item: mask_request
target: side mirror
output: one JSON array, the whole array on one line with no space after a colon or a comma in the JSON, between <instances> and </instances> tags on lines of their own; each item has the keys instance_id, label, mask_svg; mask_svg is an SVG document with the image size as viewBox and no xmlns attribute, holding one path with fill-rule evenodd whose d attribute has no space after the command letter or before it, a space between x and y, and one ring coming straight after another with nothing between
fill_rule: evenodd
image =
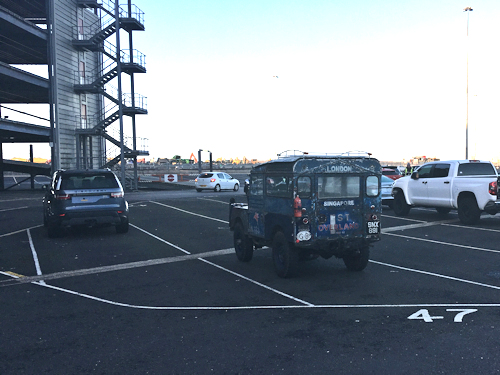
<instances>
[{"instance_id":1,"label":"side mirror","mask_svg":"<svg viewBox=\"0 0 500 375\"><path fill-rule=\"evenodd\" d=\"M248 178L246 181L245 179L244 188L244 192L247 193L248 193L249 187L249 183Z\"/></svg>"},{"instance_id":2,"label":"side mirror","mask_svg":"<svg viewBox=\"0 0 500 375\"><path fill-rule=\"evenodd\" d=\"M419 175L417 170L415 173L414 171L411 175L411 179L416 180L420 179L419 178Z\"/></svg>"}]
</instances>

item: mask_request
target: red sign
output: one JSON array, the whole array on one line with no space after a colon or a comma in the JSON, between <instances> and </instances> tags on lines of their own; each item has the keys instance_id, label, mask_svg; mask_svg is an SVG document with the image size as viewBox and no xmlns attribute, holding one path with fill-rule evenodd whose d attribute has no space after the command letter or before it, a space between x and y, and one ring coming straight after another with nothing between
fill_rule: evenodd
<instances>
[{"instance_id":1,"label":"red sign","mask_svg":"<svg viewBox=\"0 0 500 375\"><path fill-rule=\"evenodd\" d=\"M169 182L173 182L175 179L173 175L171 173L169 176L168 174L168 178L167 176Z\"/></svg>"}]
</instances>

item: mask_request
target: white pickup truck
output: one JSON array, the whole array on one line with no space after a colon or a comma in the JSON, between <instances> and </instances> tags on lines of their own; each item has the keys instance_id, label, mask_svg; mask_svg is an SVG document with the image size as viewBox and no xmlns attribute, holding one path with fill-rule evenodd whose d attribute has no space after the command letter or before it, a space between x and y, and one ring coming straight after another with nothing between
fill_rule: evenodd
<instances>
[{"instance_id":1,"label":"white pickup truck","mask_svg":"<svg viewBox=\"0 0 500 375\"><path fill-rule=\"evenodd\" d=\"M428 207L435 208L439 214L446 214L452 209L457 209L460 221L465 224L474 224L478 222L483 211L493 215L500 211L500 200L497 196L498 190L498 174L492 163L488 161L470 160L454 160L450 161L437 161L424 164L409 176L396 180L391 191L394 197L393 208L396 215L401 216L406 216L412 207Z\"/></svg>"}]
</instances>

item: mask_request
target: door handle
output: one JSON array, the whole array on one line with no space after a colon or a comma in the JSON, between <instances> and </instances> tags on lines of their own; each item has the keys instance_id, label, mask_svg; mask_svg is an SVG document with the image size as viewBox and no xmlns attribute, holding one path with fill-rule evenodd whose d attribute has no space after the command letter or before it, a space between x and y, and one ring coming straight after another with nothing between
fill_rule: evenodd
<instances>
[{"instance_id":1,"label":"door handle","mask_svg":"<svg viewBox=\"0 0 500 375\"><path fill-rule=\"evenodd\" d=\"M444 181L444 184L449 184L451 182L449 181Z\"/></svg>"}]
</instances>

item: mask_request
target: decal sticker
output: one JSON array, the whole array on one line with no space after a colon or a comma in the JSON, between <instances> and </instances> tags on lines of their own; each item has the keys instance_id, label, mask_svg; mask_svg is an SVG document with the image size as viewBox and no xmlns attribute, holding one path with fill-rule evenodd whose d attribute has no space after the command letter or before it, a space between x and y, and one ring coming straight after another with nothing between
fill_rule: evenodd
<instances>
[{"instance_id":1,"label":"decal sticker","mask_svg":"<svg viewBox=\"0 0 500 375\"><path fill-rule=\"evenodd\" d=\"M336 219L335 215L330 215L330 232L331 234L335 234Z\"/></svg>"},{"instance_id":2,"label":"decal sticker","mask_svg":"<svg viewBox=\"0 0 500 375\"><path fill-rule=\"evenodd\" d=\"M357 230L360 228L360 224L357 222L352 220L349 213L342 213L335 215L330 215L330 224L322 224L318 225L318 232L330 232L331 234L335 234L340 232L344 234L347 231Z\"/></svg>"},{"instance_id":3,"label":"decal sticker","mask_svg":"<svg viewBox=\"0 0 500 375\"><path fill-rule=\"evenodd\" d=\"M354 200L348 200L344 201L325 201L324 204L325 207L333 206L334 207L349 206L353 206L355 205Z\"/></svg>"},{"instance_id":4,"label":"decal sticker","mask_svg":"<svg viewBox=\"0 0 500 375\"><path fill-rule=\"evenodd\" d=\"M297 233L297 240L302 241L309 241L311 238L311 233L308 231L301 231Z\"/></svg>"},{"instance_id":5,"label":"decal sticker","mask_svg":"<svg viewBox=\"0 0 500 375\"><path fill-rule=\"evenodd\" d=\"M352 171L352 167L350 166L335 166L329 165L331 166L326 166L326 170L327 172L340 173L351 173Z\"/></svg>"}]
</instances>

